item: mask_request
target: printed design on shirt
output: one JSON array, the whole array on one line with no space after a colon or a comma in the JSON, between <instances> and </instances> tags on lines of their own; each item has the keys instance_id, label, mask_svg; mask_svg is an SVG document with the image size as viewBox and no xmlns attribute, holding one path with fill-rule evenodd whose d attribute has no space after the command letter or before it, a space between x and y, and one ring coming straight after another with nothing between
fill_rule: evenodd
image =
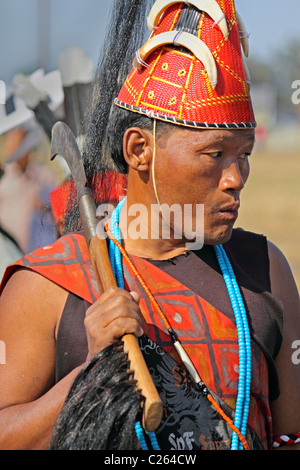
<instances>
[{"instance_id":1,"label":"printed design on shirt","mask_svg":"<svg viewBox=\"0 0 300 470\"><path fill-rule=\"evenodd\" d=\"M230 450L232 430L218 414L207 399L198 388L185 369L178 364L162 349L145 335L138 340L146 362L162 400L164 409L162 422L155 434L161 447L166 450L180 450L184 451L213 449L218 450ZM227 413L233 415L232 410L218 399L219 403ZM253 437L249 429L247 439L252 446ZM259 445L255 439L255 447Z\"/></svg>"}]
</instances>

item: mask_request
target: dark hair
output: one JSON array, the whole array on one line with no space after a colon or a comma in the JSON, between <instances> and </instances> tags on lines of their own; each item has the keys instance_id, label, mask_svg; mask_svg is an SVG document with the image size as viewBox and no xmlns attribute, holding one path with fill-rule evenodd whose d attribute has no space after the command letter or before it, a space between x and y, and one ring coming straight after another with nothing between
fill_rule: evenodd
<instances>
[{"instance_id":1,"label":"dark hair","mask_svg":"<svg viewBox=\"0 0 300 470\"><path fill-rule=\"evenodd\" d=\"M123 350L123 343L120 342L110 346L98 354L91 362L76 378L57 421L50 444L49 450L133 450L138 449L139 445L135 432L135 424L140 415L143 399L136 387L136 382L129 371L129 365L127 357Z\"/></svg>"},{"instance_id":2,"label":"dark hair","mask_svg":"<svg viewBox=\"0 0 300 470\"><path fill-rule=\"evenodd\" d=\"M114 106L114 100L117 96L132 66L132 62L136 51L144 41L146 34L146 17L148 0L116 0L113 5L111 16L95 76L91 97L90 110L84 126L85 142L83 151L88 177L95 171L101 171L109 166L113 166L112 162L107 154L107 132L111 119L111 111Z\"/></svg>"},{"instance_id":3,"label":"dark hair","mask_svg":"<svg viewBox=\"0 0 300 470\"><path fill-rule=\"evenodd\" d=\"M107 145L108 151L111 156L118 171L122 173L127 173L127 168L123 153L123 137L126 130L132 127L137 127L151 131L153 130L153 119L150 118L144 115L129 111L115 106L111 112L111 117L108 128L107 139ZM166 135L176 125L157 120L156 131L156 136L157 140Z\"/></svg>"}]
</instances>

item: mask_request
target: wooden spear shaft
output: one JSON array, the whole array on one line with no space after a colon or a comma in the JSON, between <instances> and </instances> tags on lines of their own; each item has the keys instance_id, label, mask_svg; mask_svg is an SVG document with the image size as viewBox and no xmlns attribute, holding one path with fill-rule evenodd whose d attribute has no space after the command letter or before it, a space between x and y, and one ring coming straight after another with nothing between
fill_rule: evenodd
<instances>
[{"instance_id":1,"label":"wooden spear shaft","mask_svg":"<svg viewBox=\"0 0 300 470\"><path fill-rule=\"evenodd\" d=\"M94 269L100 295L109 288L117 285L113 272L109 258L106 239L100 238L97 234L97 226L99 222L96 216L96 208L92 193L86 186L86 180L81 157L76 140L70 129L63 123L59 122L53 127L52 134L51 153L52 159L57 155L62 156L68 164L72 174L77 191L78 204L85 237L88 246L92 264ZM131 369L137 382L137 387L139 391L144 398L143 413L143 426L147 432L152 432L156 430L161 422L163 410L162 403L140 349L138 343L137 338L132 334L127 334L122 337L124 345L124 351L127 353Z\"/></svg>"}]
</instances>

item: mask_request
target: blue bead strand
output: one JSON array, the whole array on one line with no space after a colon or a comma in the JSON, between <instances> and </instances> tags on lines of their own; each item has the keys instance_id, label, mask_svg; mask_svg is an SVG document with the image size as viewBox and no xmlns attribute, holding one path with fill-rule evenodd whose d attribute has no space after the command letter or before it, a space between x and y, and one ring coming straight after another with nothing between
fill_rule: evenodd
<instances>
[{"instance_id":1,"label":"blue bead strand","mask_svg":"<svg viewBox=\"0 0 300 470\"><path fill-rule=\"evenodd\" d=\"M240 431L242 418L245 393L245 377L246 365L245 363L246 359L243 326L237 302L232 284L224 259L221 247L215 247L215 250L217 257L229 295L236 319L236 326L238 331L239 353L239 369L238 392L235 413L235 425ZM238 437L236 433L233 433L231 450L238 450L239 445L238 441Z\"/></svg>"},{"instance_id":2,"label":"blue bead strand","mask_svg":"<svg viewBox=\"0 0 300 470\"><path fill-rule=\"evenodd\" d=\"M109 255L112 267L117 283L120 288L124 289L124 283L122 263L122 256L119 250L115 244L111 239L109 245ZM118 205L112 215L111 220L111 225L110 229L113 236L117 239L120 244L121 242L121 238L119 224L120 211L124 205L126 198L124 198Z\"/></svg>"},{"instance_id":3,"label":"blue bead strand","mask_svg":"<svg viewBox=\"0 0 300 470\"><path fill-rule=\"evenodd\" d=\"M243 406L240 417L240 430L245 438L249 412L250 394L251 372L251 343L249 330L247 317L245 311L243 302L238 285L235 278L231 265L228 259L224 249L222 247L223 256L231 279L239 309L240 317L243 327L244 335L243 339L244 345L242 363L241 367L243 367L242 375L244 380L243 393L244 401ZM238 442L238 448L239 450L243 449L242 443L238 440L237 435L234 439L235 447ZM245 315L242 314L244 310ZM250 343L250 349L248 346Z\"/></svg>"},{"instance_id":4,"label":"blue bead strand","mask_svg":"<svg viewBox=\"0 0 300 470\"><path fill-rule=\"evenodd\" d=\"M119 287L124 289L124 282L122 264L122 257L120 251L114 242L110 239L109 248L109 255L113 270L115 276ZM120 212L125 202L125 198L119 204L113 213L111 219L111 232L114 237L121 243L121 238L119 224L119 220ZM135 428L136 434L140 444L142 450L149 450L145 439L144 434L141 423L137 422ZM155 433L152 432L148 434L153 450L161 450L157 441Z\"/></svg>"},{"instance_id":5,"label":"blue bead strand","mask_svg":"<svg viewBox=\"0 0 300 470\"><path fill-rule=\"evenodd\" d=\"M215 247L215 251L221 268L236 318L236 325L238 330L239 342L239 378L238 393L235 416L235 424L245 437L249 412L250 395L251 373L251 341L247 317L242 297L234 274L229 260L223 247ZM232 450L240 450L244 448L238 439L238 436L234 432L232 439Z\"/></svg>"},{"instance_id":6,"label":"blue bead strand","mask_svg":"<svg viewBox=\"0 0 300 470\"><path fill-rule=\"evenodd\" d=\"M140 444L142 450L149 450L145 439L143 429L140 422L137 422L135 425L135 429L138 440Z\"/></svg>"},{"instance_id":7,"label":"blue bead strand","mask_svg":"<svg viewBox=\"0 0 300 470\"><path fill-rule=\"evenodd\" d=\"M150 439L153 450L159 451L161 450L158 443L156 436L157 435L153 432L149 432L148 434Z\"/></svg>"},{"instance_id":8,"label":"blue bead strand","mask_svg":"<svg viewBox=\"0 0 300 470\"><path fill-rule=\"evenodd\" d=\"M250 398L251 376L251 339L247 316L244 304L240 290L237 282L230 262L223 248L223 257L226 264L227 269L232 280L233 287L235 292L236 299L237 299L243 324L245 341L246 362L247 366L246 368L245 389L245 393L244 406L240 431L245 437L246 433L249 412ZM240 451L243 448L241 443L239 441L239 447Z\"/></svg>"},{"instance_id":9,"label":"blue bead strand","mask_svg":"<svg viewBox=\"0 0 300 470\"><path fill-rule=\"evenodd\" d=\"M239 372L238 393L235 414L235 424L245 437L249 412L250 396L251 370L251 341L247 317L242 297L233 271L230 262L222 245L214 248L223 276L225 282L236 319L236 325L238 332L239 356ZM117 246L110 239L109 253L114 273L116 277L119 287L124 288L124 284L122 264L122 256ZM119 219L120 211L124 204L125 198L118 206L112 215L111 222L111 231L114 237L121 243L119 224ZM143 450L148 450L141 425L137 422L136 427L136 432ZM235 450L244 449L236 434L233 432L231 449ZM151 444L154 450L160 450L156 438L155 433L149 433Z\"/></svg>"},{"instance_id":10,"label":"blue bead strand","mask_svg":"<svg viewBox=\"0 0 300 470\"><path fill-rule=\"evenodd\" d=\"M233 282L233 285L243 321L244 328L246 357L246 361L247 365L246 369L245 390L244 408L243 411L241 427L241 432L245 437L246 433L249 411L250 397L251 375L251 340L247 316L244 304L238 284L237 284L235 276L233 272L232 267L226 254L225 259L226 265ZM239 441L239 447L240 451L243 448L241 443Z\"/></svg>"},{"instance_id":11,"label":"blue bead strand","mask_svg":"<svg viewBox=\"0 0 300 470\"><path fill-rule=\"evenodd\" d=\"M136 434L140 444L142 450L149 450L144 434L144 431L140 422L136 422L135 427ZM149 436L151 444L153 450L159 451L161 450L158 444L155 433L154 432L150 432L146 434Z\"/></svg>"}]
</instances>

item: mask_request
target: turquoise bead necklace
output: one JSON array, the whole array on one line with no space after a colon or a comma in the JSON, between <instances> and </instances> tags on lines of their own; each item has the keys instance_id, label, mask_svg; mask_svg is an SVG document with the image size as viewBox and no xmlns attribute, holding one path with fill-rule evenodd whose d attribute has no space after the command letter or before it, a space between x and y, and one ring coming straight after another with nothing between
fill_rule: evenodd
<instances>
[{"instance_id":1,"label":"turquoise bead necklace","mask_svg":"<svg viewBox=\"0 0 300 470\"><path fill-rule=\"evenodd\" d=\"M238 393L235 414L235 424L245 438L249 411L250 397L251 373L251 341L249 327L243 299L230 262L222 245L214 248L223 276L235 315L238 334L239 356L239 372ZM238 436L234 432L232 440L232 450L242 450L241 443L238 442Z\"/></svg>"},{"instance_id":2,"label":"turquoise bead necklace","mask_svg":"<svg viewBox=\"0 0 300 470\"><path fill-rule=\"evenodd\" d=\"M230 262L226 253L222 245L213 247L227 288L236 321L236 325L238 333L239 359L239 371L238 390L236 404L234 424L244 437L246 436L247 424L249 412L250 398L251 372L251 340L247 316L242 296ZM119 287L124 289L124 283L122 263L122 255L116 244L110 239L109 248L109 254L112 267L115 276ZM119 226L119 220L120 212L125 202L125 197L119 204L113 213L111 219L111 232L118 242L121 243L121 238ZM233 431L231 446L231 450L242 450L243 446L239 439L237 434ZM142 428L138 422L135 429L140 442L141 448L146 450L146 442L142 435ZM158 446L154 432L149 435L152 447L158 450Z\"/></svg>"}]
</instances>

